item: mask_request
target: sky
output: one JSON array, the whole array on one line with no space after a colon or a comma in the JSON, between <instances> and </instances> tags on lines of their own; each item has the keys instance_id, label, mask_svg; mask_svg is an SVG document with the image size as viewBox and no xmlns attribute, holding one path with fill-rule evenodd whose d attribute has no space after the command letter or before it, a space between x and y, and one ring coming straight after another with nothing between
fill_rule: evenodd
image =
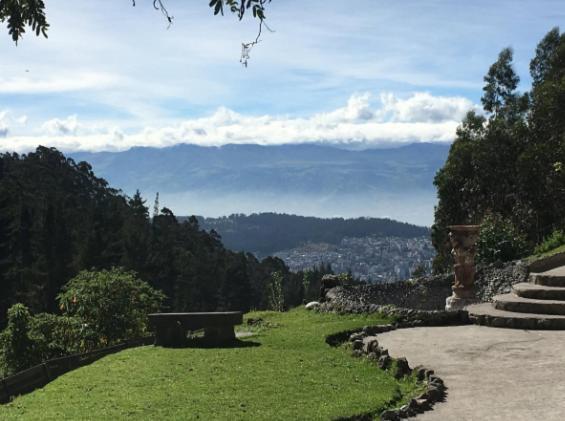
<instances>
[{"instance_id":1,"label":"sky","mask_svg":"<svg viewBox=\"0 0 565 421\"><path fill-rule=\"evenodd\" d=\"M89 1L47 0L47 15L51 26L48 40L27 33L16 47L4 28L0 33L0 150L26 152L41 144L69 151L125 150L133 146L168 146L180 143L219 145L230 143L280 144L309 142L375 147L414 142L450 142L461 119L469 109L479 111L483 77L503 47L512 46L515 53L515 68L522 80L521 90L529 89L528 64L540 39L554 26L565 27L565 3L561 0L400 0L396 1L360 0L353 2L330 0L272 0L267 9L267 21L273 32L263 31L262 41L251 51L248 68L239 63L241 44L256 37L257 23L250 18L238 23L234 16L213 16L207 0L168 0L164 1L175 22L170 28L150 0L137 0L135 8L130 0L105 0Z\"/></svg>"}]
</instances>

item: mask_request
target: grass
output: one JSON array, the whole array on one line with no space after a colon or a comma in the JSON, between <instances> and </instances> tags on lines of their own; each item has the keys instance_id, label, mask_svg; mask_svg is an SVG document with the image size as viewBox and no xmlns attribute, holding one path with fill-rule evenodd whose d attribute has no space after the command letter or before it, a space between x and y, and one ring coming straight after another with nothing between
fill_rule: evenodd
<instances>
[{"instance_id":1,"label":"grass","mask_svg":"<svg viewBox=\"0 0 565 421\"><path fill-rule=\"evenodd\" d=\"M413 377L398 381L363 358L353 358L345 347L332 348L323 341L328 334L386 321L378 316L318 314L299 309L286 313L261 312L246 316L265 320L259 326L253 327L254 335L241 341L249 346L233 348L198 348L168 349L150 346L126 350L104 358L90 365L66 374L39 390L17 398L8 404L0 406L0 420L134 419L157 420L274 420L282 419L323 420L373 411L377 414L388 406L390 401L405 402L419 389Z\"/></svg>"},{"instance_id":2,"label":"grass","mask_svg":"<svg viewBox=\"0 0 565 421\"><path fill-rule=\"evenodd\" d=\"M560 253L565 252L565 245L562 245L558 247L545 252L540 254L535 254L528 257L526 259L527 262L531 263L540 259L554 255Z\"/></svg>"}]
</instances>

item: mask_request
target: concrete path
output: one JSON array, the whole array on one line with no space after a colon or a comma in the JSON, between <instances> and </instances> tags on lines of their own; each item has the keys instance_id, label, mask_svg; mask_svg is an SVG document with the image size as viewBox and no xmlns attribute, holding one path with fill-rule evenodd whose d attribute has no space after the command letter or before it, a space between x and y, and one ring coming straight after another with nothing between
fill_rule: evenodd
<instances>
[{"instance_id":1,"label":"concrete path","mask_svg":"<svg viewBox=\"0 0 565 421\"><path fill-rule=\"evenodd\" d=\"M411 367L421 365L433 369L445 382L448 389L446 401L435 405L433 410L417 416L416 420L462 421L466 420L487 421L503 420L507 421L560 421L565 420L565 331L532 331L496 328L469 325L456 327L437 327L402 329L378 335L380 344L394 357L406 356Z\"/></svg>"}]
</instances>

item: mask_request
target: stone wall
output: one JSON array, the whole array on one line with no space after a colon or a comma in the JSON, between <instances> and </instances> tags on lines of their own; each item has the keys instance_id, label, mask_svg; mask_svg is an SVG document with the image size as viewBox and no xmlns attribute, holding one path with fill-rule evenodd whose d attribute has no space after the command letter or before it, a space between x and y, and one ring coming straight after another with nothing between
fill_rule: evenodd
<instances>
[{"instance_id":1,"label":"stone wall","mask_svg":"<svg viewBox=\"0 0 565 421\"><path fill-rule=\"evenodd\" d=\"M376 311L379 306L391 305L402 308L421 310L444 310L446 298L452 294L453 274L424 277L412 280L389 283L354 286L340 286L324 291L322 310L345 312L368 312ZM511 286L519 282L527 282L528 270L526 265L518 261L508 263L504 265L491 265L478 268L475 279L475 285L477 296L480 301L491 301L494 295L510 292Z\"/></svg>"}]
</instances>

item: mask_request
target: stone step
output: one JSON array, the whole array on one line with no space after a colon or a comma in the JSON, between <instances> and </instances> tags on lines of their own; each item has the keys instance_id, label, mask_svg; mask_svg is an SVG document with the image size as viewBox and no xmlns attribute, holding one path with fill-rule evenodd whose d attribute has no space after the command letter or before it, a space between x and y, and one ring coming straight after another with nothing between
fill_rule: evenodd
<instances>
[{"instance_id":1,"label":"stone step","mask_svg":"<svg viewBox=\"0 0 565 421\"><path fill-rule=\"evenodd\" d=\"M542 285L527 283L519 283L512 286L512 292L518 296L524 298L528 298L542 300L565 300L565 287L554 287Z\"/></svg>"},{"instance_id":2,"label":"stone step","mask_svg":"<svg viewBox=\"0 0 565 421\"><path fill-rule=\"evenodd\" d=\"M535 284L548 286L559 287L565 287L565 267L562 266L545 272L537 273L530 273L530 281Z\"/></svg>"},{"instance_id":3,"label":"stone step","mask_svg":"<svg viewBox=\"0 0 565 421\"><path fill-rule=\"evenodd\" d=\"M513 294L504 294L493 297L493 304L496 309L521 313L529 313L547 315L547 314L560 315L565 315L565 301L551 300L541 300L519 297Z\"/></svg>"},{"instance_id":4,"label":"stone step","mask_svg":"<svg viewBox=\"0 0 565 421\"><path fill-rule=\"evenodd\" d=\"M476 324L494 327L513 328L519 329L560 330L565 330L565 316L557 315L550 315L512 312L500 310L493 307L492 303L483 303L468 306L466 309L468 313L470 321Z\"/></svg>"}]
</instances>

